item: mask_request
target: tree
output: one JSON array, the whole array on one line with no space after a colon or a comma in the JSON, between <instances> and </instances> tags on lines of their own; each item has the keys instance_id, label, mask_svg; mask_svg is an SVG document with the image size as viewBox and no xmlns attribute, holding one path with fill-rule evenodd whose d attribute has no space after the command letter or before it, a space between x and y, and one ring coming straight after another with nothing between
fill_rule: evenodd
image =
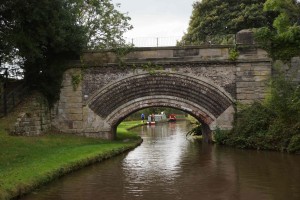
<instances>
[{"instance_id":1,"label":"tree","mask_svg":"<svg viewBox=\"0 0 300 200\"><path fill-rule=\"evenodd\" d=\"M0 18L1 27L0 32L1 44L1 58L8 58L12 53L21 57L22 62L20 66L24 71L24 78L27 85L34 89L40 90L48 99L52 103L56 101L59 93L62 76L65 69L65 61L72 59L78 59L82 50L86 49L109 48L122 44L122 34L132 27L128 24L129 17L117 11L114 7L110 0L12 0L4 0L4 2L0 7Z\"/></svg>"},{"instance_id":2,"label":"tree","mask_svg":"<svg viewBox=\"0 0 300 200\"><path fill-rule=\"evenodd\" d=\"M114 5L110 1L112 0L73 0L77 2L76 6L77 8L77 15L78 23L83 25L86 28L87 32L88 41L87 46L88 49L111 48L115 48L117 46L123 45L125 42L123 38L123 33L133 28L128 22L131 18L121 13L115 9ZM121 6L118 3L117 6Z\"/></svg>"},{"instance_id":3,"label":"tree","mask_svg":"<svg viewBox=\"0 0 300 200\"><path fill-rule=\"evenodd\" d=\"M227 0L202 0L201 2L197 1L193 6L193 11L190 19L189 26L187 32L182 39L184 43L189 44L197 43L201 43L205 41L206 37L215 35L234 34L243 29L262 27L269 23L274 16L270 13L267 15L263 13L263 5L266 0L243 0L239 1Z\"/></svg>"},{"instance_id":4,"label":"tree","mask_svg":"<svg viewBox=\"0 0 300 200\"><path fill-rule=\"evenodd\" d=\"M274 11L278 13L278 16L274 20L271 27L263 27L257 30L255 35L257 40L263 48L267 50L269 54L274 60L279 59L285 61L289 60L295 56L300 55L300 2L295 0L267 0L264 6L264 11Z\"/></svg>"},{"instance_id":5,"label":"tree","mask_svg":"<svg viewBox=\"0 0 300 200\"><path fill-rule=\"evenodd\" d=\"M3 61L6 61L13 51L12 52L13 47L10 44L9 39L8 35L9 36L8 32L11 28L12 30L13 22L12 17L10 13L7 8L11 6L12 2L10 1L4 1L0 7L0 66Z\"/></svg>"},{"instance_id":6,"label":"tree","mask_svg":"<svg viewBox=\"0 0 300 200\"><path fill-rule=\"evenodd\" d=\"M77 17L73 10L72 6L68 1L60 0L13 0L5 10L11 12L11 28L7 32L7 40L11 46L22 59L24 61L19 65L24 72L24 78L25 82L30 88L40 90L48 99L52 104L58 97L63 70L64 72L63 62L68 59L76 58L84 47L87 41L85 27L77 23Z\"/></svg>"}]
</instances>

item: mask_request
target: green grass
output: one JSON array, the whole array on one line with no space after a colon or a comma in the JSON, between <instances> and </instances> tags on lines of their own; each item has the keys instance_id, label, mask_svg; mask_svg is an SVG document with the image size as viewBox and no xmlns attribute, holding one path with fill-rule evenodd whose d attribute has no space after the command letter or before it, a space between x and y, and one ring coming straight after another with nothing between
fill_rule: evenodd
<instances>
[{"instance_id":1,"label":"green grass","mask_svg":"<svg viewBox=\"0 0 300 200\"><path fill-rule=\"evenodd\" d=\"M135 147L141 142L140 137L133 133L128 131L127 129L138 124L134 122L121 123L117 131L118 140L114 141L109 141L105 140L81 137L68 134L57 134L53 133L37 137L9 136L3 127L5 127L3 120L0 123L0 199L8 199L27 192L62 175L90 164L97 162Z\"/></svg>"},{"instance_id":2,"label":"green grass","mask_svg":"<svg viewBox=\"0 0 300 200\"><path fill-rule=\"evenodd\" d=\"M126 133L126 130L139 126L144 125L142 124L146 124L146 120L144 123L141 120L137 121L125 121L120 123L118 129L118 134L120 130L121 132L125 131Z\"/></svg>"}]
</instances>

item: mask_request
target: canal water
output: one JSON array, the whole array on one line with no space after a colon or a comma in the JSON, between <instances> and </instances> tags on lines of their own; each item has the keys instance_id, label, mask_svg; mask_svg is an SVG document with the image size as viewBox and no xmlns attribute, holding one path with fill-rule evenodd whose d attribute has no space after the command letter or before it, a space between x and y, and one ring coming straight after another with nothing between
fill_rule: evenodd
<instances>
[{"instance_id":1,"label":"canal water","mask_svg":"<svg viewBox=\"0 0 300 200\"><path fill-rule=\"evenodd\" d=\"M191 128L187 122L182 122L161 124L154 126L137 128L144 140L141 146L130 152L95 165L90 166L59 179L21 199L26 200L44 199L49 200L89 200L93 199L110 200L195 200L201 199L208 200L252 200L256 199L269 200L300 200L300 156L276 152L245 150L235 149L222 146L204 144L196 140L187 139L185 135Z\"/></svg>"}]
</instances>

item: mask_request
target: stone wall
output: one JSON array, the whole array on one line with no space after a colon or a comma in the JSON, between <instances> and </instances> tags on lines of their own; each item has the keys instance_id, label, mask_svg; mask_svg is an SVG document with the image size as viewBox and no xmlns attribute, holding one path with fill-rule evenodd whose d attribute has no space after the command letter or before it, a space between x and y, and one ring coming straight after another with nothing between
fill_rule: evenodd
<instances>
[{"instance_id":1,"label":"stone wall","mask_svg":"<svg viewBox=\"0 0 300 200\"><path fill-rule=\"evenodd\" d=\"M271 64L270 62L248 63L243 63L239 62L241 63L237 63L236 70L236 100L240 103L245 104L249 104L254 102L255 101L261 100L265 98L267 92L266 89L267 83L271 76Z\"/></svg>"},{"instance_id":2,"label":"stone wall","mask_svg":"<svg viewBox=\"0 0 300 200\"><path fill-rule=\"evenodd\" d=\"M81 69L74 68L67 70L64 74L61 91L60 92L60 99L58 103L54 107L52 111L52 125L58 129L63 132L74 133L80 134L83 130L83 109L82 90L81 77ZM73 78L79 79L78 85L74 83Z\"/></svg>"},{"instance_id":3,"label":"stone wall","mask_svg":"<svg viewBox=\"0 0 300 200\"><path fill-rule=\"evenodd\" d=\"M210 81L217 86L224 88L228 93L235 97L235 72L236 70L235 63L221 62L217 63L197 62L187 62L185 63L167 63L157 64L160 70L159 74L160 73L165 74L170 74L174 73L181 74L192 77L202 78ZM133 68L123 69L117 65L112 65L110 66L106 66L90 67L85 70L83 77L82 87L83 91L83 98L88 99L92 97L97 91L106 86L113 83L128 77L133 77L137 75L149 72L151 69L144 70L140 67Z\"/></svg>"},{"instance_id":4,"label":"stone wall","mask_svg":"<svg viewBox=\"0 0 300 200\"><path fill-rule=\"evenodd\" d=\"M50 111L48 107L47 101L41 94L37 93L34 93L28 97L25 98L22 103L18 108L17 110L21 110L21 112L17 112L17 119L15 123L10 129L10 134L15 135L35 136L40 135L51 128Z\"/></svg>"}]
</instances>

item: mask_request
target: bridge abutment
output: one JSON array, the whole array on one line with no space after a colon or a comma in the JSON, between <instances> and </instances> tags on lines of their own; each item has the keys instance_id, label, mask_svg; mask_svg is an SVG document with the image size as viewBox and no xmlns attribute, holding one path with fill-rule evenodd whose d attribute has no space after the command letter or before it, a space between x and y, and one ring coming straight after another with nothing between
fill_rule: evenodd
<instances>
[{"instance_id":1,"label":"bridge abutment","mask_svg":"<svg viewBox=\"0 0 300 200\"><path fill-rule=\"evenodd\" d=\"M202 133L203 141L206 143L211 143L212 141L212 129L208 126L210 125L204 124L202 124Z\"/></svg>"}]
</instances>

